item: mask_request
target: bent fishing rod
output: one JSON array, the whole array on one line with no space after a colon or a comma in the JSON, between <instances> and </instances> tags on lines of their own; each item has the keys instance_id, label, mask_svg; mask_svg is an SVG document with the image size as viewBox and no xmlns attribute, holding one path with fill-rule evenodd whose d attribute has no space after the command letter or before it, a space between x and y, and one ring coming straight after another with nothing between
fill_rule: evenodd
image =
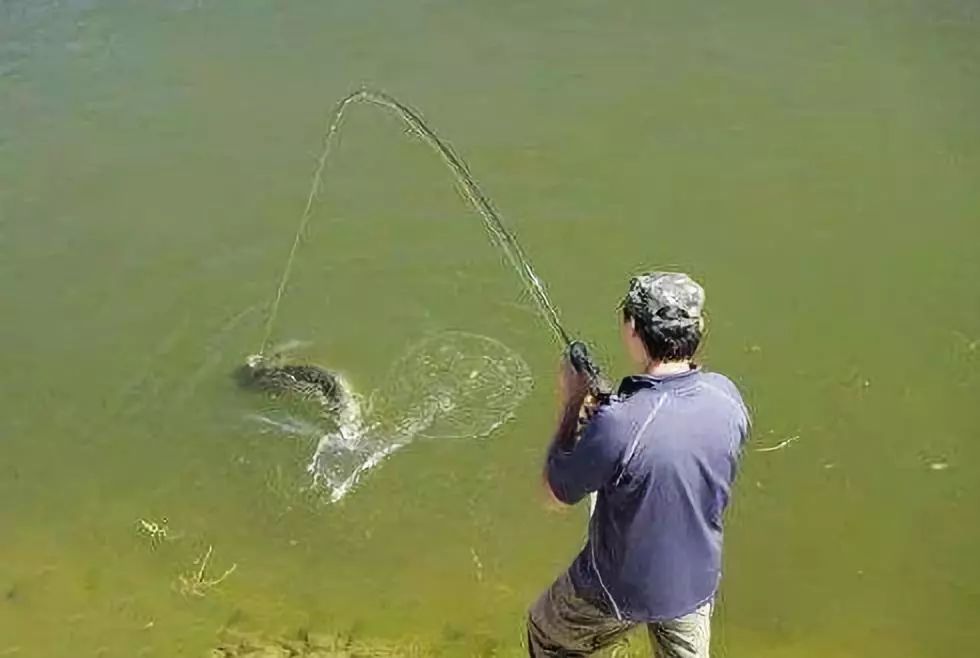
<instances>
[{"instance_id":1,"label":"bent fishing rod","mask_svg":"<svg viewBox=\"0 0 980 658\"><path fill-rule=\"evenodd\" d=\"M514 234L507 227L490 199L482 190L463 159L422 118L419 113L385 92L363 88L340 100L334 111L324 137L324 144L304 211L271 308L261 349L264 354L270 339L274 320L290 274L291 267L322 184L322 175L348 106L357 103L369 103L392 111L435 151L450 170L464 196L480 215L492 239L504 252L556 338L562 346L572 367L586 379L591 394L595 396L604 395L609 388L584 342L572 339L562 324L557 310L548 297L543 284L532 267L529 259Z\"/></svg>"}]
</instances>

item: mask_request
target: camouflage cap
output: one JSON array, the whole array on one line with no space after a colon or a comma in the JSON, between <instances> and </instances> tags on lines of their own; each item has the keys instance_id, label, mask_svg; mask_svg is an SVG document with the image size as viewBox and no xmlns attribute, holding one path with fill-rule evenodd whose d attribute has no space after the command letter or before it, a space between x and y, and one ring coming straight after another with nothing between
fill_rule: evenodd
<instances>
[{"instance_id":1,"label":"camouflage cap","mask_svg":"<svg viewBox=\"0 0 980 658\"><path fill-rule=\"evenodd\" d=\"M705 300L705 294L703 288L686 274L671 272L652 272L631 278L628 291L622 305L632 316L642 321L663 326L688 326L695 323L700 324Z\"/></svg>"}]
</instances>

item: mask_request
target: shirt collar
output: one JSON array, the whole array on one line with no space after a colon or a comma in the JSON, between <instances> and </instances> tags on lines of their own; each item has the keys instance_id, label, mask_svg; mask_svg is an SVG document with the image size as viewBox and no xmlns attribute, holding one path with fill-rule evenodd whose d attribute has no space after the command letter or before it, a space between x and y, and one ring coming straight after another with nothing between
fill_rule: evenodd
<instances>
[{"instance_id":1,"label":"shirt collar","mask_svg":"<svg viewBox=\"0 0 980 658\"><path fill-rule=\"evenodd\" d=\"M618 395L625 397L629 396L642 389L669 390L678 388L690 384L702 370L697 366L687 371L665 375L636 374L625 377L621 382L618 391Z\"/></svg>"}]
</instances>

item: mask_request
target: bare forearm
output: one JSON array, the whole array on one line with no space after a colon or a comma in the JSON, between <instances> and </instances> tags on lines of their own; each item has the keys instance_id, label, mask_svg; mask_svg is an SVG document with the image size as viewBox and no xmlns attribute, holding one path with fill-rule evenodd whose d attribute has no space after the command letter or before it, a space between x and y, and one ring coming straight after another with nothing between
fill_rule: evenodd
<instances>
[{"instance_id":1,"label":"bare forearm","mask_svg":"<svg viewBox=\"0 0 980 658\"><path fill-rule=\"evenodd\" d=\"M579 421L582 408L588 394L586 390L567 397L559 410L558 424L552 442L552 447L568 453L572 450L578 437Z\"/></svg>"}]
</instances>

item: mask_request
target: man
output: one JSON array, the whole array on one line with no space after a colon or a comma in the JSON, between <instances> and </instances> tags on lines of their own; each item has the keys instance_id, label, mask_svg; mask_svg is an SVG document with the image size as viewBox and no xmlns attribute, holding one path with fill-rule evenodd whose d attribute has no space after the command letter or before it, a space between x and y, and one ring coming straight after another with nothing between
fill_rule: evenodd
<instances>
[{"instance_id":1,"label":"man","mask_svg":"<svg viewBox=\"0 0 980 658\"><path fill-rule=\"evenodd\" d=\"M585 379L565 363L562 377L563 415L547 456L544 476L549 493L561 504L573 505L589 494L597 492L586 545L568 570L533 604L527 624L530 656L584 657L609 646L636 625L646 624L655 655L662 658L709 658L711 609L721 576L722 521L750 420L737 388L723 375L703 371L692 361L702 339L704 290L685 274L656 272L633 278L622 305L622 338L639 374L624 378L616 394L599 407L577 438L574 420L588 394Z\"/></svg>"}]
</instances>

